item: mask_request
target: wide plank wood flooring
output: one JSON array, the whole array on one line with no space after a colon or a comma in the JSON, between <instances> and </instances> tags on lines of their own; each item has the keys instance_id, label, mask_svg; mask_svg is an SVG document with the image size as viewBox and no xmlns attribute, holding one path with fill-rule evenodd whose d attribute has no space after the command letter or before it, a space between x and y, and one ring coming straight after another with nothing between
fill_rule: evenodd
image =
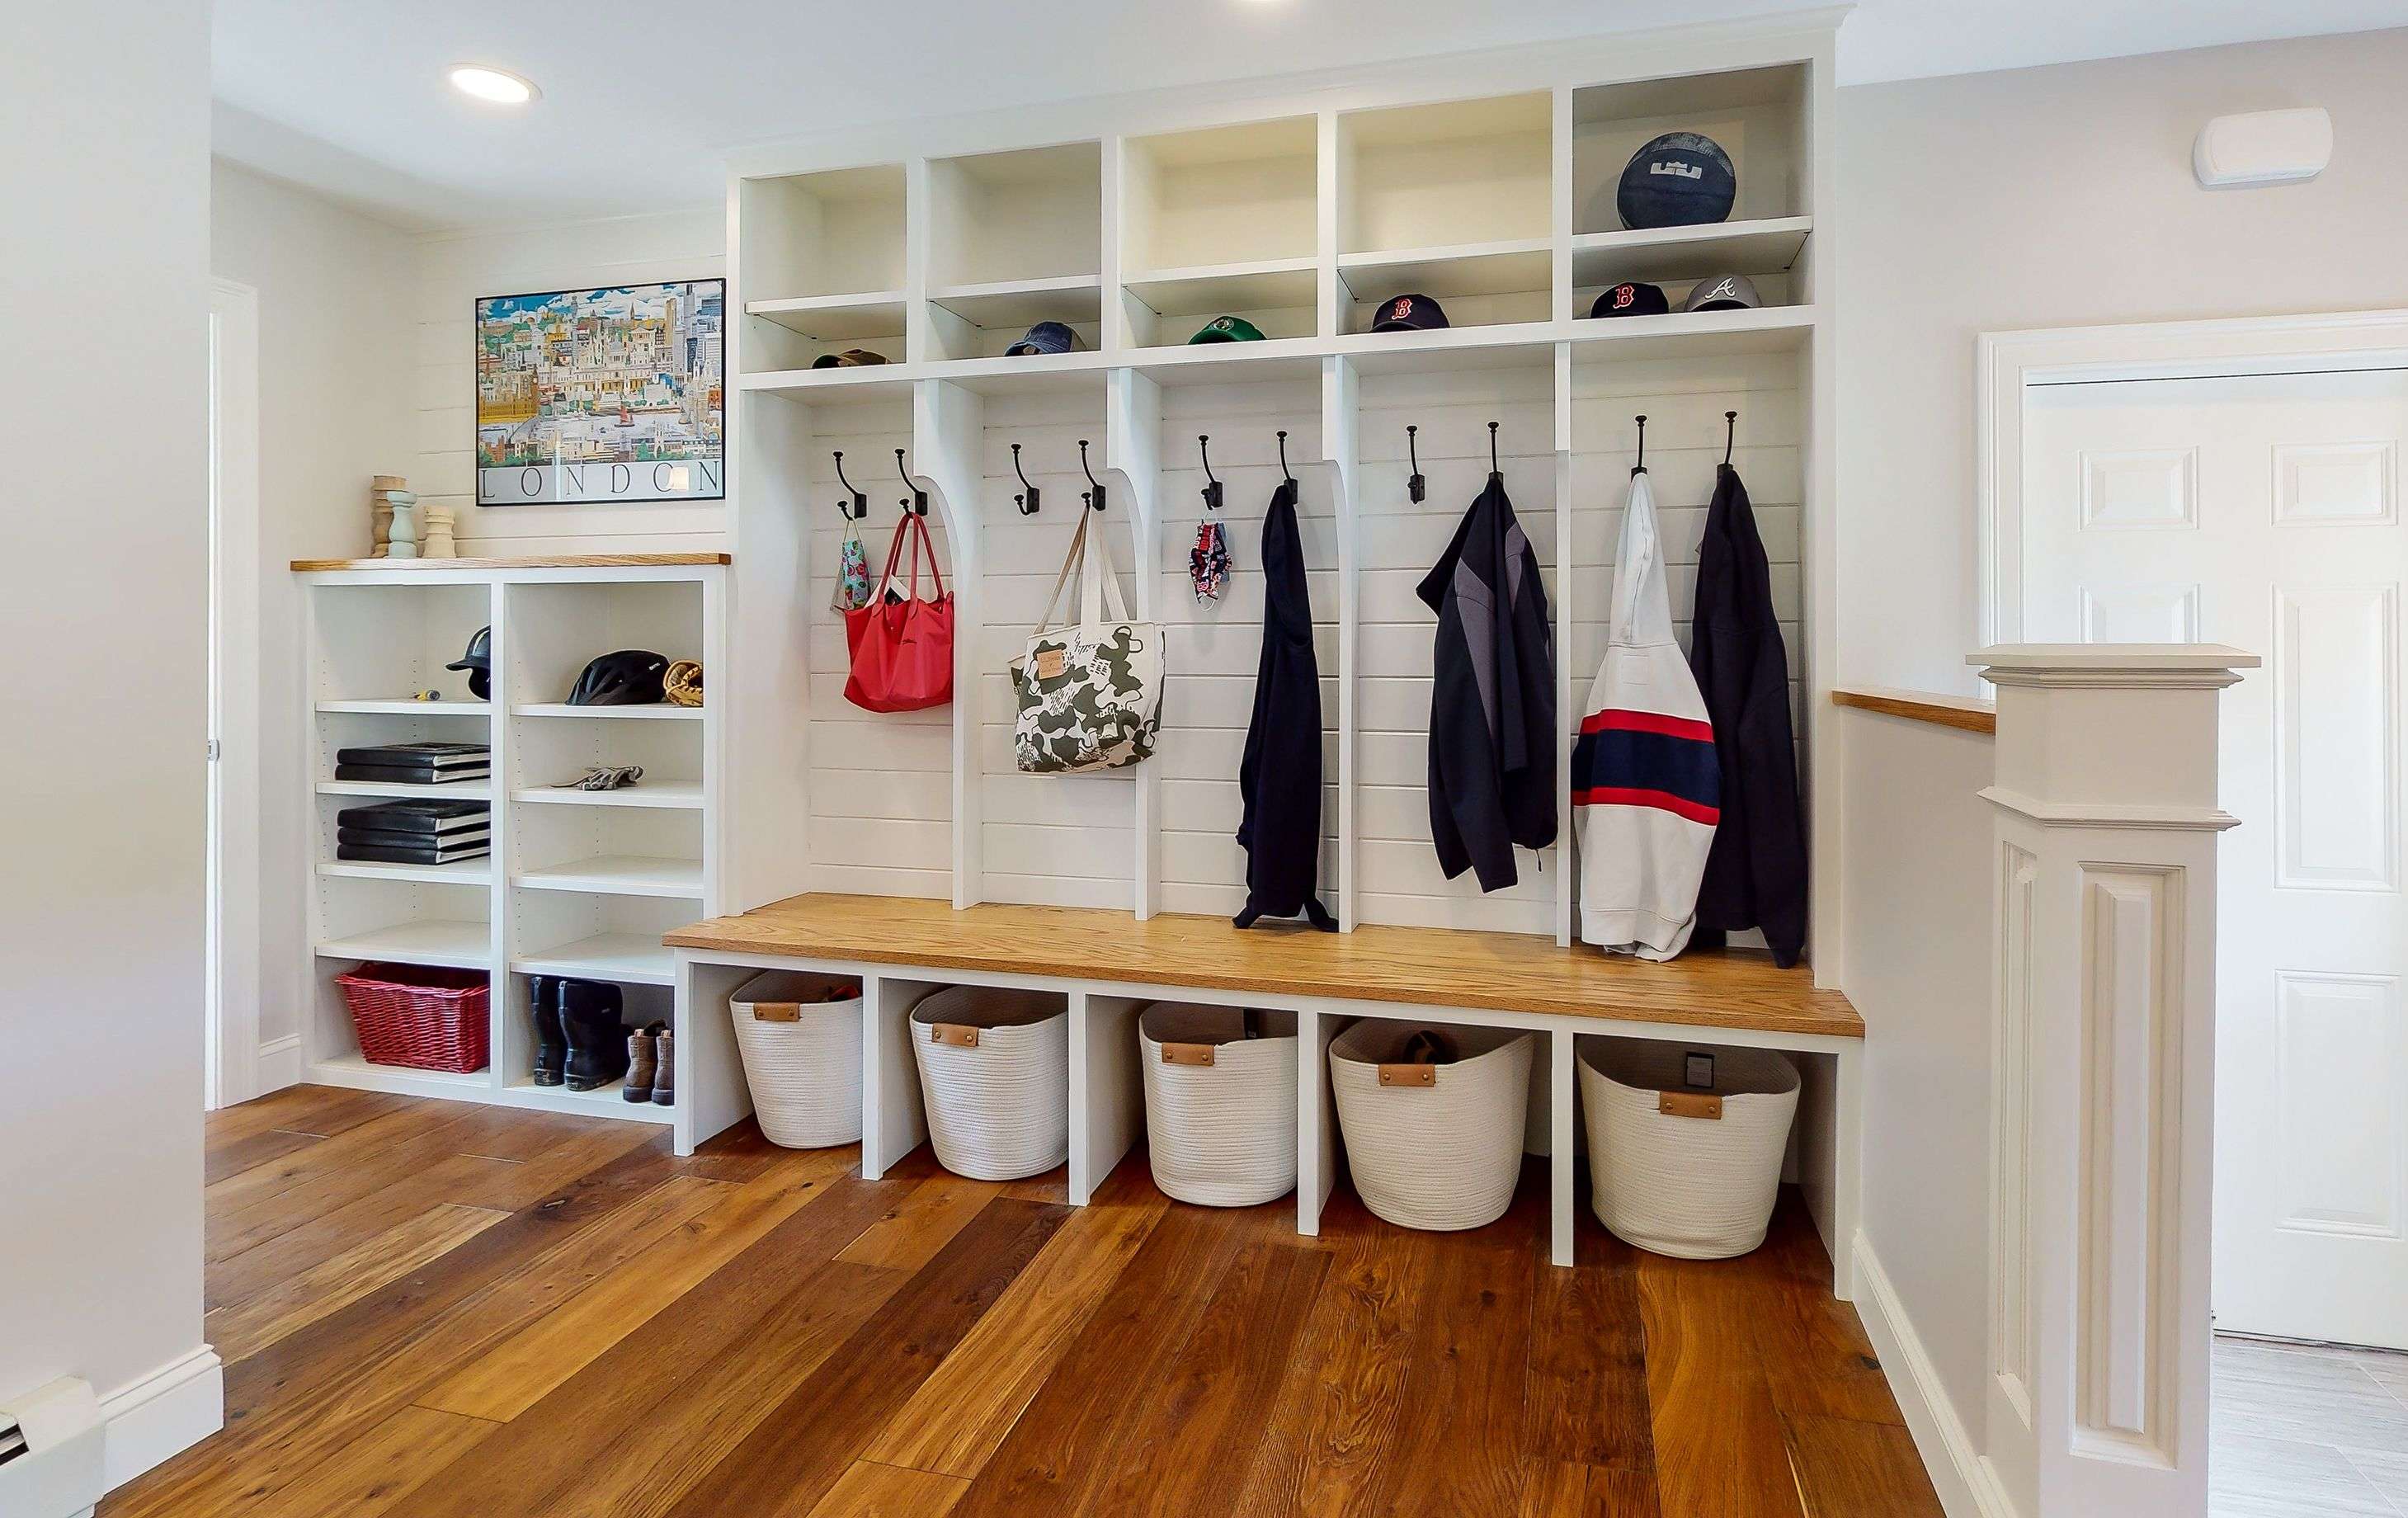
<instances>
[{"instance_id":1,"label":"wide plank wood flooring","mask_svg":"<svg viewBox=\"0 0 2408 1518\"><path fill-rule=\"evenodd\" d=\"M1134 1154L1084 1210L1066 1206L1061 1175L1000 1185L950 1176L923 1149L879 1182L859 1179L854 1151L782 1152L746 1124L683 1161L652 1126L298 1087L210 1118L208 1331L226 1361L227 1429L111 1497L104 1518L238 1513L266 1518L872 1518L1405 1514L1479 1518L1936 1518L1941 1511L1853 1310L1828 1296L1828 1262L1794 1196L1757 1254L1725 1264L1677 1263L1629 1250L1584 1217L1577 1268L1545 1264L1544 1174L1534 1167L1508 1217L1473 1234L1421 1235L1379 1223L1341 1187L1317 1240L1294 1235L1292 1204L1225 1212L1168 1203Z\"/></svg>"}]
</instances>

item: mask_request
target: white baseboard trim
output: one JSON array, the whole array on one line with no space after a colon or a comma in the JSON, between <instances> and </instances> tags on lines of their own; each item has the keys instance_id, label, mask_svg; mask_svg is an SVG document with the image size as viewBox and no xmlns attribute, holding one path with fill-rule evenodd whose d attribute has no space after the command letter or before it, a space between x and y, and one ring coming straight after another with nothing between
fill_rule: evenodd
<instances>
[{"instance_id":1,"label":"white baseboard trim","mask_svg":"<svg viewBox=\"0 0 2408 1518\"><path fill-rule=\"evenodd\" d=\"M214 1349L205 1344L187 1355L101 1398L100 1410L107 1429L103 1470L107 1488L111 1491L222 1429L223 1423L222 1363Z\"/></svg>"},{"instance_id":2,"label":"white baseboard trim","mask_svg":"<svg viewBox=\"0 0 2408 1518\"><path fill-rule=\"evenodd\" d=\"M1982 1455L1940 1380L1939 1373L1866 1236L1859 1230L1853 1243L1855 1306L1945 1511L1953 1518L2021 1518L1992 1468Z\"/></svg>"},{"instance_id":3,"label":"white baseboard trim","mask_svg":"<svg viewBox=\"0 0 2408 1518\"><path fill-rule=\"evenodd\" d=\"M294 1034L263 1043L258 1048L256 1096L263 1096L297 1083L301 1081L303 1065L300 1037Z\"/></svg>"}]
</instances>

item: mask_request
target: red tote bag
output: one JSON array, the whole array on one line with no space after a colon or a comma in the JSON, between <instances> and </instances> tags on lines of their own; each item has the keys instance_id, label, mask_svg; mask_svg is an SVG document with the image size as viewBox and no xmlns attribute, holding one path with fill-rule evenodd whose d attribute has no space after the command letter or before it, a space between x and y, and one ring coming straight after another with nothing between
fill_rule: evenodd
<instances>
[{"instance_id":1,"label":"red tote bag","mask_svg":"<svg viewBox=\"0 0 2408 1518\"><path fill-rule=\"evenodd\" d=\"M934 545L924 517L908 511L896 529L883 574L867 605L844 613L852 666L844 694L851 703L871 711L891 712L919 709L949 703L953 689L953 601L943 586ZM907 592L899 600L888 594L908 537L911 552ZM924 548L935 590L934 598L923 599L917 594L922 552Z\"/></svg>"}]
</instances>

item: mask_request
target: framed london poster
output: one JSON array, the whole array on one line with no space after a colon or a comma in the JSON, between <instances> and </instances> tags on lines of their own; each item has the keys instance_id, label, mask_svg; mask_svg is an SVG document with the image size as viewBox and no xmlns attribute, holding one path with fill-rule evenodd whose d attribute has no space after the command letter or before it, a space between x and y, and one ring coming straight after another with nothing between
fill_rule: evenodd
<instances>
[{"instance_id":1,"label":"framed london poster","mask_svg":"<svg viewBox=\"0 0 2408 1518\"><path fill-rule=\"evenodd\" d=\"M724 280L707 279L480 298L475 303L478 501L482 506L724 499Z\"/></svg>"}]
</instances>

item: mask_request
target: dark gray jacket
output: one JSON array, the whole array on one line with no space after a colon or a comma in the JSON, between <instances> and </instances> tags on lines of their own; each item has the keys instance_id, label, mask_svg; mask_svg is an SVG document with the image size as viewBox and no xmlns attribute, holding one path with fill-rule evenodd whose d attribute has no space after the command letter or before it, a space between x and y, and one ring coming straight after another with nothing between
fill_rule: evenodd
<instances>
[{"instance_id":1,"label":"dark gray jacket","mask_svg":"<svg viewBox=\"0 0 2408 1518\"><path fill-rule=\"evenodd\" d=\"M1541 849L1555 841L1557 822L1555 679L1547 599L1536 556L1507 497L1501 474L1492 473L1444 553L1417 587L1419 597L1438 614L1428 749L1428 796L1433 839L1442 869L1449 879L1473 868L1484 892L1510 887L1518 880L1512 846Z\"/></svg>"}]
</instances>

